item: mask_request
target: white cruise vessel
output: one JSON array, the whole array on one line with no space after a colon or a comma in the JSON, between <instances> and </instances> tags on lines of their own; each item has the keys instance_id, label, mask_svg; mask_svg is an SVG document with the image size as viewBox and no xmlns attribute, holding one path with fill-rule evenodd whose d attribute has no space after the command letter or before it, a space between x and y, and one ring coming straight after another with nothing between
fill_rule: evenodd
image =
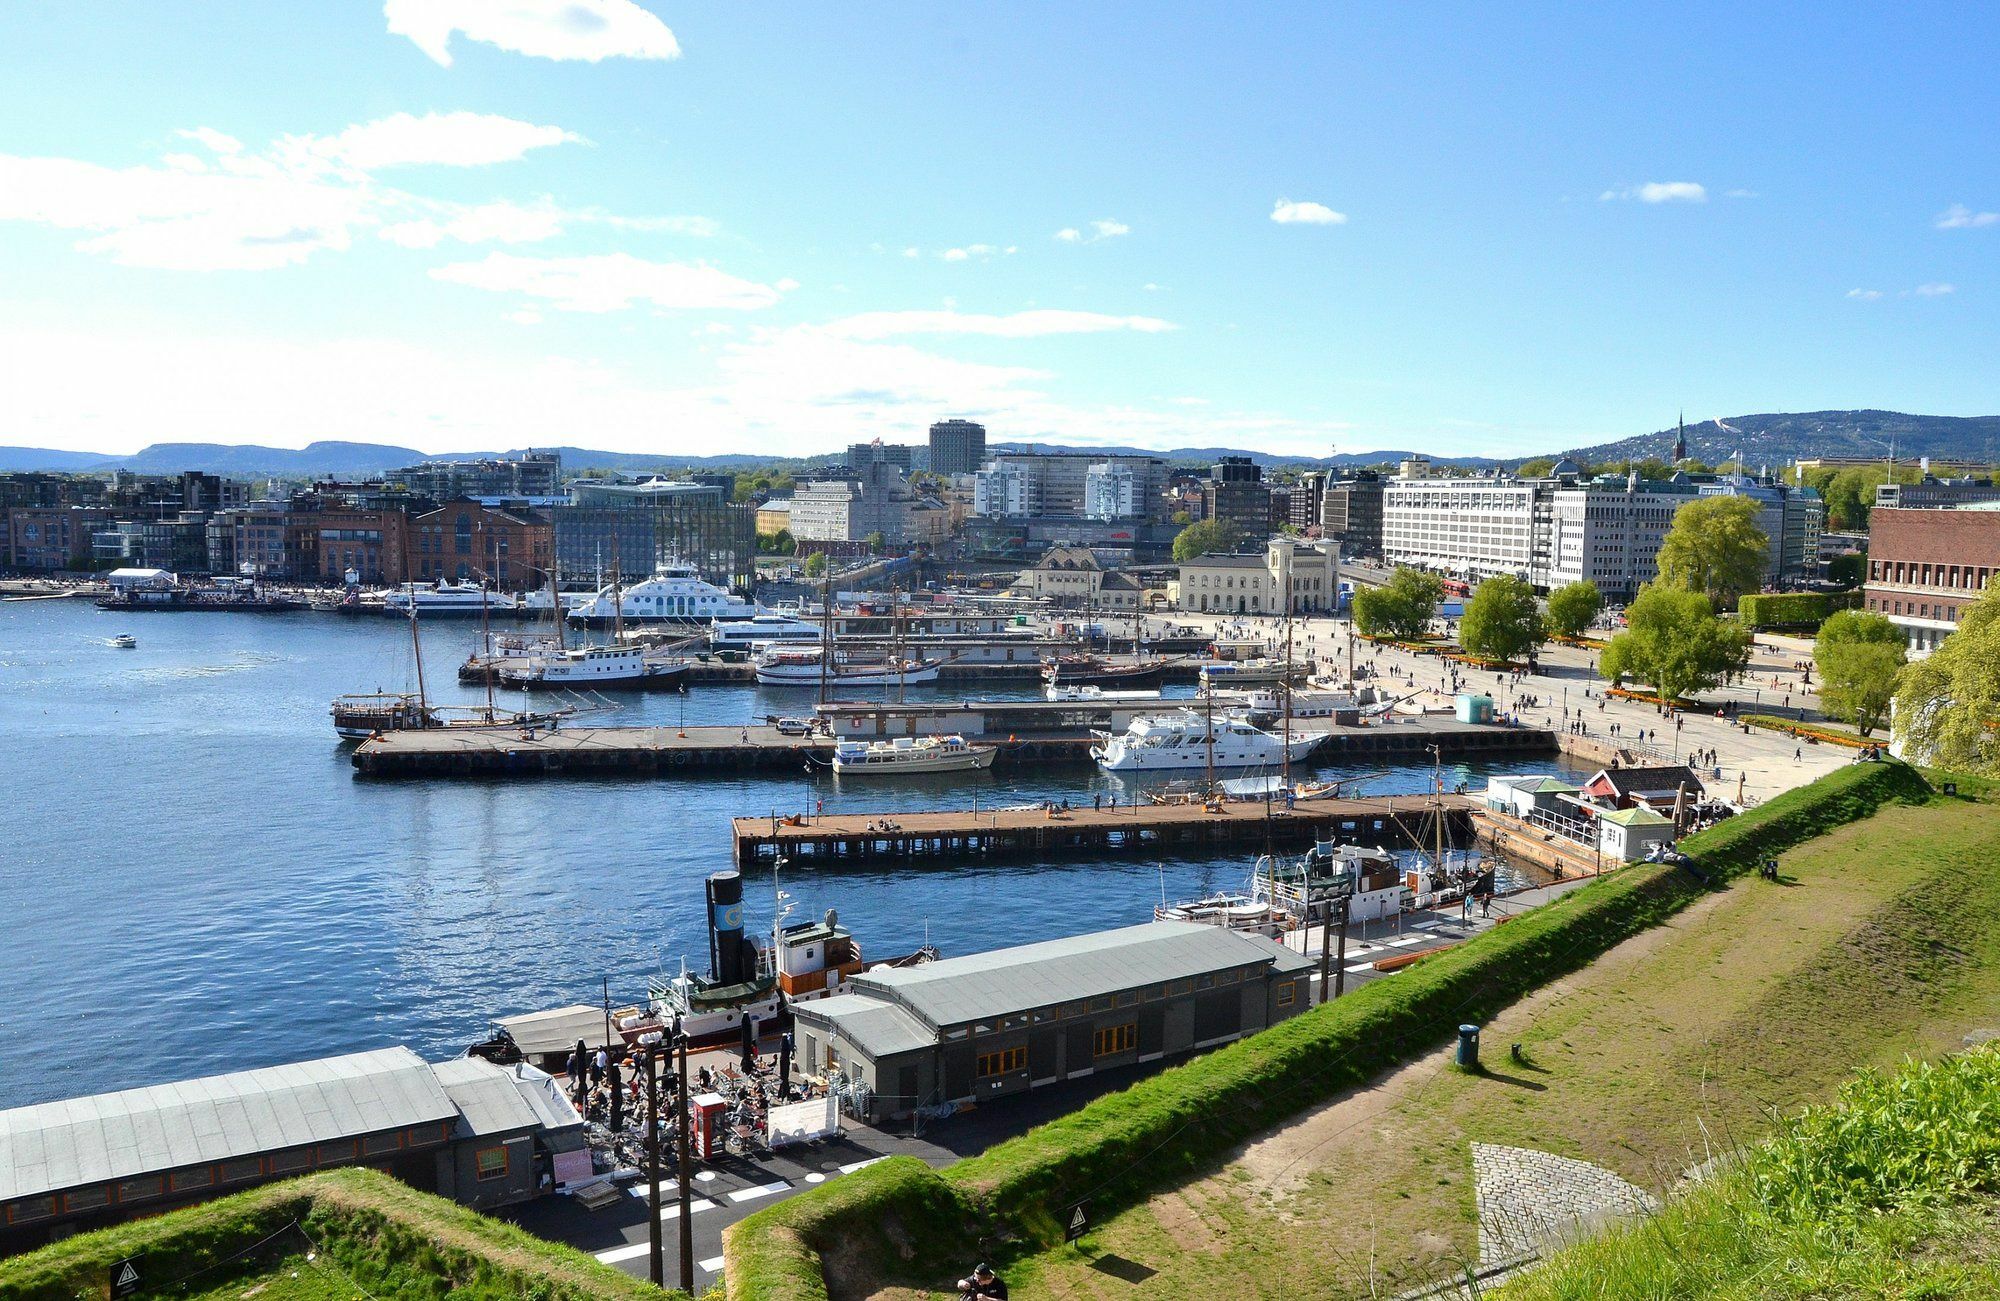
<instances>
[{"instance_id":1,"label":"white cruise vessel","mask_svg":"<svg viewBox=\"0 0 2000 1301\"><path fill-rule=\"evenodd\" d=\"M757 613L747 619L717 619L712 622L709 633L710 645L716 648L730 647L752 649L765 644L790 643L817 643L823 640L824 630L820 624L783 611Z\"/></svg>"},{"instance_id":2,"label":"white cruise vessel","mask_svg":"<svg viewBox=\"0 0 2000 1301\"><path fill-rule=\"evenodd\" d=\"M416 583L407 583L384 596L382 606L385 613L408 615L413 606L420 617L458 615L477 617L484 613L498 615L513 613L519 608L518 600L506 593L490 590L470 581L452 582L447 580L432 586Z\"/></svg>"},{"instance_id":3,"label":"white cruise vessel","mask_svg":"<svg viewBox=\"0 0 2000 1301\"><path fill-rule=\"evenodd\" d=\"M833 770L840 775L876 775L889 776L977 770L991 767L998 753L997 747L970 745L960 734L903 738L877 742L843 741L837 745L832 761Z\"/></svg>"},{"instance_id":4,"label":"white cruise vessel","mask_svg":"<svg viewBox=\"0 0 2000 1301\"><path fill-rule=\"evenodd\" d=\"M839 687L881 685L915 685L937 681L942 661L893 658L851 659L837 653L834 663L825 672L826 682ZM759 653L753 660L757 683L767 686L815 687L822 682L823 647L776 646Z\"/></svg>"},{"instance_id":5,"label":"white cruise vessel","mask_svg":"<svg viewBox=\"0 0 2000 1301\"><path fill-rule=\"evenodd\" d=\"M571 609L567 617L574 622L597 625L613 623L622 611L623 619L630 622L657 622L707 625L718 619L728 620L748 618L762 612L762 608L702 579L694 566L679 562L661 564L650 579L621 589L617 583L606 587L587 602Z\"/></svg>"},{"instance_id":6,"label":"white cruise vessel","mask_svg":"<svg viewBox=\"0 0 2000 1301\"><path fill-rule=\"evenodd\" d=\"M1208 768L1277 767L1286 761L1288 747L1282 739L1237 717L1217 718L1210 723L1201 715L1187 709L1175 713L1143 716L1133 721L1122 736L1097 730L1098 744L1091 748L1091 755L1104 770L1115 772L1178 770ZM1302 760L1322 739L1318 734L1295 736L1289 746L1290 761Z\"/></svg>"}]
</instances>

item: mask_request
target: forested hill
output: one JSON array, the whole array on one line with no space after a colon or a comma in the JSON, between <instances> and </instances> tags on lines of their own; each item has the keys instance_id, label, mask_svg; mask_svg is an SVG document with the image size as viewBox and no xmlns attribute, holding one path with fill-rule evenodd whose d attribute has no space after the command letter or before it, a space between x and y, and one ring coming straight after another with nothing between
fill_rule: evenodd
<instances>
[{"instance_id":1,"label":"forested hill","mask_svg":"<svg viewBox=\"0 0 2000 1301\"><path fill-rule=\"evenodd\" d=\"M1917 415L1875 410L1848 410L1735 416L1687 424L1688 455L1712 465L1733 457L1739 450L1747 467L1779 467L1799 457L1887 458L1892 442L1897 459L1911 462L1923 456L1948 464L1986 466L2000 461L2000 416L1956 417ZM1556 449L1592 462L1669 456L1676 432L1672 428L1589 447Z\"/></svg>"}]
</instances>

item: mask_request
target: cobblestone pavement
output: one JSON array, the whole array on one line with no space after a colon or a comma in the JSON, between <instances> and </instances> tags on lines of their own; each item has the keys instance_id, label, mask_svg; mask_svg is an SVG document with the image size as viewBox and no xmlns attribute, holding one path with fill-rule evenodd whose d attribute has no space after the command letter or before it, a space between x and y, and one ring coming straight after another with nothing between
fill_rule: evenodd
<instances>
[{"instance_id":1,"label":"cobblestone pavement","mask_svg":"<svg viewBox=\"0 0 2000 1301\"><path fill-rule=\"evenodd\" d=\"M1653 1213L1660 1205L1654 1197L1615 1174L1593 1164L1531 1149L1475 1143L1472 1148L1481 1265L1493 1265L1537 1251L1553 1241L1565 1241L1618 1216Z\"/></svg>"}]
</instances>

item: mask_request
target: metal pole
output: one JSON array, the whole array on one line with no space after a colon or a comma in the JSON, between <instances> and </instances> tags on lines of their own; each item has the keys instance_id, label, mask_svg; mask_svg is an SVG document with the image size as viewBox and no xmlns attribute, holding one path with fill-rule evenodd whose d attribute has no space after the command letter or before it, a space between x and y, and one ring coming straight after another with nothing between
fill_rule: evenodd
<instances>
[{"instance_id":1,"label":"metal pole","mask_svg":"<svg viewBox=\"0 0 2000 1301\"><path fill-rule=\"evenodd\" d=\"M647 1094L649 1111L646 1147L650 1193L649 1204L649 1277L654 1286L664 1288L663 1239L661 1220L659 1137L659 1107L656 1051L649 1048L646 1052Z\"/></svg>"},{"instance_id":2,"label":"metal pole","mask_svg":"<svg viewBox=\"0 0 2000 1301\"><path fill-rule=\"evenodd\" d=\"M691 1296L695 1293L692 1225L690 1153L691 1147L688 1091L687 1034L677 1032L678 1062L678 1133L680 1214L679 1223L680 1289Z\"/></svg>"},{"instance_id":3,"label":"metal pole","mask_svg":"<svg viewBox=\"0 0 2000 1301\"><path fill-rule=\"evenodd\" d=\"M1329 953L1332 927L1331 900L1324 900L1319 908L1321 929L1320 962L1320 985L1322 1001L1330 1001L1329 987L1330 963Z\"/></svg>"},{"instance_id":4,"label":"metal pole","mask_svg":"<svg viewBox=\"0 0 2000 1301\"><path fill-rule=\"evenodd\" d=\"M1351 895L1343 894L1340 899L1340 915L1338 941L1338 951L1336 956L1334 974L1335 988L1334 993L1336 998L1340 996L1344 990L1345 963L1351 903Z\"/></svg>"}]
</instances>

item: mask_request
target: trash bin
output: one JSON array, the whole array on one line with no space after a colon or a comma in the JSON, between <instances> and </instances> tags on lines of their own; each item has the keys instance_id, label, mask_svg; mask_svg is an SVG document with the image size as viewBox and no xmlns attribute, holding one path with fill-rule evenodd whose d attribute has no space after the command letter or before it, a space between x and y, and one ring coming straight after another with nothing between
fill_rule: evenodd
<instances>
[{"instance_id":1,"label":"trash bin","mask_svg":"<svg viewBox=\"0 0 2000 1301\"><path fill-rule=\"evenodd\" d=\"M1472 1024L1461 1024L1458 1028L1459 1037L1456 1062L1459 1067L1472 1068L1479 1066L1479 1043L1480 1027Z\"/></svg>"}]
</instances>

